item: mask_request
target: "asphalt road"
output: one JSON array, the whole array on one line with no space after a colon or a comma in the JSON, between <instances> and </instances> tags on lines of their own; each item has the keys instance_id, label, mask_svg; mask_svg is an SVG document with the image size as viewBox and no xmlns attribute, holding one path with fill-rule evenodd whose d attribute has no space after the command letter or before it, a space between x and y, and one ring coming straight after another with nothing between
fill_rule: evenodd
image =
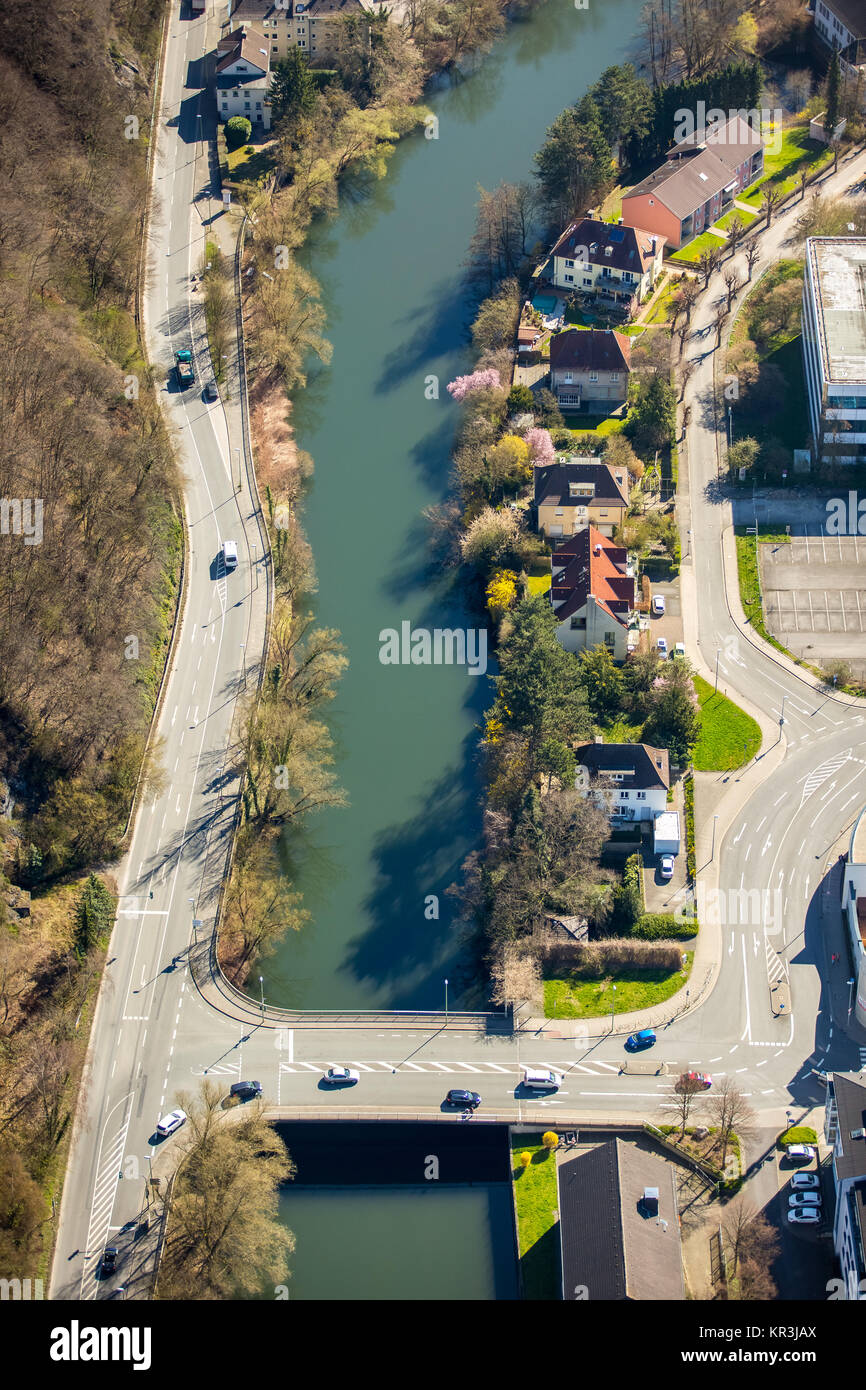
<instances>
[{"instance_id":1,"label":"asphalt road","mask_svg":"<svg viewBox=\"0 0 866 1390\"><path fill-rule=\"evenodd\" d=\"M711 320L721 278L697 308L689 353L702 358L686 397L693 405L688 454L691 490L680 511L686 551L683 610L688 652L712 670L717 656L724 686L777 724L785 697L785 720L764 781L733 815L721 815L709 862L724 895L779 890L772 915L747 907L722 929L722 964L717 984L705 1003L665 1027L645 1069L622 1072L623 1037L559 1037L554 1023L539 1033L498 1034L380 1022L372 1026L280 1027L267 1016L238 1022L196 989L186 963L196 916L207 933L222 871L236 785L224 770L232 720L244 682L259 661L266 587L253 581L253 546L262 545L247 491L236 493L231 469L236 445L221 405L205 406L197 388L181 395L170 385L165 399L184 469L190 552L183 625L158 724L168 788L140 811L120 878L120 909L92 1034L90 1059L64 1192L51 1287L52 1298L106 1298L121 1284L155 1146L155 1121L202 1078L261 1080L266 1099L287 1115L313 1107L325 1113L439 1115L446 1089L458 1085L481 1091L486 1111L544 1122L623 1116L663 1119L672 1105L675 1076L686 1067L736 1075L767 1126L820 1102L823 1092L811 1068L860 1066L859 1044L835 1023L821 984L830 968L823 936L825 876L863 795L864 716L821 696L738 635L725 605L720 543L731 505L718 500L713 420L700 407L709 390L714 334L701 335ZM151 358L168 372L174 348L194 343L199 368L206 359L189 278L200 266L205 239L198 196L207 180L206 159L197 143L199 60L207 45L204 19L181 21L171 21L154 183L160 209L152 219L145 326ZM566 1074L562 1089L554 1096L528 1096L519 1084L525 1063L554 1065ZM775 1019L769 1006L769 981L781 969L791 984L792 1013ZM332 1063L350 1063L362 1073L353 1089L328 1089L320 1078ZM109 1237L122 1247L115 1279L98 1280L98 1260ZM222 538L239 542L240 568L227 577L215 562ZM778 255L789 219L780 219L763 243L762 264ZM866 172L866 156L839 170L840 187Z\"/></svg>"}]
</instances>

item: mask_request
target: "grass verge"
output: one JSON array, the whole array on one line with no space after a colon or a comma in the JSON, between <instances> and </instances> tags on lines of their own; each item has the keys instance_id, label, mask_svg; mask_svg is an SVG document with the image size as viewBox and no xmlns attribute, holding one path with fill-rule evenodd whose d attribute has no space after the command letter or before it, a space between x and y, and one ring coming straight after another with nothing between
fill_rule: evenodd
<instances>
[{"instance_id":1,"label":"grass verge","mask_svg":"<svg viewBox=\"0 0 866 1390\"><path fill-rule=\"evenodd\" d=\"M667 1000L686 983L692 966L694 952L686 952L686 966L672 971L661 969L638 970L634 967L626 967L600 978L583 979L573 974L544 980L544 998L545 1016L551 1018L592 1018L650 1008Z\"/></svg>"},{"instance_id":2,"label":"grass verge","mask_svg":"<svg viewBox=\"0 0 866 1390\"><path fill-rule=\"evenodd\" d=\"M694 683L701 710L701 733L692 755L693 766L699 771L727 771L741 766L751 760L760 748L761 736L759 724L723 694L715 693L710 684L696 674Z\"/></svg>"}]
</instances>

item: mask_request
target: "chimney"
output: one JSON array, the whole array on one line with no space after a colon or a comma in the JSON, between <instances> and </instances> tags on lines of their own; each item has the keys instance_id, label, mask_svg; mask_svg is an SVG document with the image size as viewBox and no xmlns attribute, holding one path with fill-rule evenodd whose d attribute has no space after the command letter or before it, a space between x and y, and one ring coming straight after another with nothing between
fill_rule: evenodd
<instances>
[{"instance_id":1,"label":"chimney","mask_svg":"<svg viewBox=\"0 0 866 1390\"><path fill-rule=\"evenodd\" d=\"M597 543L594 547L594 553L596 556L600 556L602 552L602 547L600 543Z\"/></svg>"},{"instance_id":2,"label":"chimney","mask_svg":"<svg viewBox=\"0 0 866 1390\"><path fill-rule=\"evenodd\" d=\"M611 257L613 248L608 244L605 248L605 254L607 257Z\"/></svg>"},{"instance_id":3,"label":"chimney","mask_svg":"<svg viewBox=\"0 0 866 1390\"><path fill-rule=\"evenodd\" d=\"M619 217L617 223L617 225L621 226L624 225L624 221L623 217Z\"/></svg>"},{"instance_id":4,"label":"chimney","mask_svg":"<svg viewBox=\"0 0 866 1390\"><path fill-rule=\"evenodd\" d=\"M653 236L651 240L651 250L653 255L655 255L657 248L657 237Z\"/></svg>"}]
</instances>

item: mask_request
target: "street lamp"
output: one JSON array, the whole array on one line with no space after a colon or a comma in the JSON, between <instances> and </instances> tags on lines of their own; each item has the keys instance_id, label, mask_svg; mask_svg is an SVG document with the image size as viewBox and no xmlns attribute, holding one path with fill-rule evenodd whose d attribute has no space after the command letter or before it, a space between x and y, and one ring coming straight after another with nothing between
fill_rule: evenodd
<instances>
[{"instance_id":1,"label":"street lamp","mask_svg":"<svg viewBox=\"0 0 866 1390\"><path fill-rule=\"evenodd\" d=\"M447 1026L448 1018L448 986L449 982L446 977L444 980L445 1004L445 1021Z\"/></svg>"},{"instance_id":2,"label":"street lamp","mask_svg":"<svg viewBox=\"0 0 866 1390\"><path fill-rule=\"evenodd\" d=\"M263 990L263 976L259 975L261 997L260 1004L261 1009L262 1017L264 1017L265 1007L264 995Z\"/></svg>"},{"instance_id":3,"label":"street lamp","mask_svg":"<svg viewBox=\"0 0 866 1390\"><path fill-rule=\"evenodd\" d=\"M616 984L613 984L612 989L613 993L612 995L611 1018L611 1032L615 1031L614 1030L615 998L616 990Z\"/></svg>"},{"instance_id":4,"label":"street lamp","mask_svg":"<svg viewBox=\"0 0 866 1390\"><path fill-rule=\"evenodd\" d=\"M718 672L719 666L720 650L717 649L715 665L715 672L714 693L717 693L718 685Z\"/></svg>"},{"instance_id":5,"label":"street lamp","mask_svg":"<svg viewBox=\"0 0 866 1390\"><path fill-rule=\"evenodd\" d=\"M242 671L243 685L243 689L246 690L246 677L245 654L245 643L240 643L241 653Z\"/></svg>"},{"instance_id":6,"label":"street lamp","mask_svg":"<svg viewBox=\"0 0 866 1390\"><path fill-rule=\"evenodd\" d=\"M716 828L716 823L719 817L718 814L714 814L713 819L712 841L711 854L711 863L714 858L714 852Z\"/></svg>"},{"instance_id":7,"label":"street lamp","mask_svg":"<svg viewBox=\"0 0 866 1390\"><path fill-rule=\"evenodd\" d=\"M847 981L849 988L848 1022L850 1022L851 1015L853 1008L853 991L856 982L854 976Z\"/></svg>"},{"instance_id":8,"label":"street lamp","mask_svg":"<svg viewBox=\"0 0 866 1390\"><path fill-rule=\"evenodd\" d=\"M237 487L238 492L242 490L241 461L240 457L241 451L239 447L235 447L234 451L237 457L237 472L238 476Z\"/></svg>"}]
</instances>

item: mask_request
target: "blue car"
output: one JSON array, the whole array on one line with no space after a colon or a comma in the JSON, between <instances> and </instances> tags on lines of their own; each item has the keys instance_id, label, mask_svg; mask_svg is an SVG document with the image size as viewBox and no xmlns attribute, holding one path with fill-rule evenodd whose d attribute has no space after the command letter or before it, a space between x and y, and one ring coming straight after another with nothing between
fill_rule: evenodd
<instances>
[{"instance_id":1,"label":"blue car","mask_svg":"<svg viewBox=\"0 0 866 1390\"><path fill-rule=\"evenodd\" d=\"M653 1046L657 1040L655 1031L651 1029L645 1029L629 1036L625 1044L626 1049L632 1052L641 1050Z\"/></svg>"}]
</instances>

